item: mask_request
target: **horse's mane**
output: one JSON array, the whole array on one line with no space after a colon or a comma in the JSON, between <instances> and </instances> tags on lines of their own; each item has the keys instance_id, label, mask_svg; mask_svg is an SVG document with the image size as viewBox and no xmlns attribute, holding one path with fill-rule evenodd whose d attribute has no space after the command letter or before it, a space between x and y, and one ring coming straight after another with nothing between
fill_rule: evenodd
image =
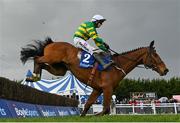
<instances>
[{"instance_id":1,"label":"horse's mane","mask_svg":"<svg viewBox=\"0 0 180 123\"><path fill-rule=\"evenodd\" d=\"M113 54L113 56L125 55L126 54L136 51L147 47L138 47L140 48L133 49L129 51L127 51L117 54Z\"/></svg>"}]
</instances>

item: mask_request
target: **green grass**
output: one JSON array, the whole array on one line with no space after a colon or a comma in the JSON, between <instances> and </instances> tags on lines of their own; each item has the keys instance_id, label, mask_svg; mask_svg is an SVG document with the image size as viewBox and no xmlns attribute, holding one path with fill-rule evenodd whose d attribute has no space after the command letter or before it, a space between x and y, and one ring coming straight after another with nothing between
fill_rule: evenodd
<instances>
[{"instance_id":1,"label":"green grass","mask_svg":"<svg viewBox=\"0 0 180 123\"><path fill-rule=\"evenodd\" d=\"M180 122L180 115L107 115L103 116L88 116L84 117L76 116L56 117L42 118L0 118L0 122Z\"/></svg>"}]
</instances>

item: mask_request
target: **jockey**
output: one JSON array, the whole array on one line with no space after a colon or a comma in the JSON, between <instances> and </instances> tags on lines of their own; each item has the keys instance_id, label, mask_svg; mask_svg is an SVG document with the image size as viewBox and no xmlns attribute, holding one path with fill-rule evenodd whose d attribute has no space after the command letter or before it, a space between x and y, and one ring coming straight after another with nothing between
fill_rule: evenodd
<instances>
[{"instance_id":1,"label":"jockey","mask_svg":"<svg viewBox=\"0 0 180 123\"><path fill-rule=\"evenodd\" d=\"M74 35L74 43L76 47L81 48L95 57L95 58L103 67L105 69L110 66L113 62L112 60L111 62L106 64L103 60L103 56L99 54L102 52L107 52L109 48L109 46L104 42L102 38L99 37L97 33L96 28L100 28L104 21L106 21L103 16L99 15L94 15L91 21L85 22L81 24L77 30ZM96 45L99 49L97 49L91 46L87 41L87 40L91 38L94 40L94 41Z\"/></svg>"}]
</instances>

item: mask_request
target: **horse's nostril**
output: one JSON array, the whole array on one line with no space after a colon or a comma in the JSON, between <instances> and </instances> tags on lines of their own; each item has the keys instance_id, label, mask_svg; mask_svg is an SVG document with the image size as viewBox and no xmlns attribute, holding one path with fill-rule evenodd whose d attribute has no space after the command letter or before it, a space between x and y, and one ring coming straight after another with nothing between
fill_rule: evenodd
<instances>
[{"instance_id":1,"label":"horse's nostril","mask_svg":"<svg viewBox=\"0 0 180 123\"><path fill-rule=\"evenodd\" d=\"M167 69L165 69L164 72L166 74L170 71Z\"/></svg>"}]
</instances>

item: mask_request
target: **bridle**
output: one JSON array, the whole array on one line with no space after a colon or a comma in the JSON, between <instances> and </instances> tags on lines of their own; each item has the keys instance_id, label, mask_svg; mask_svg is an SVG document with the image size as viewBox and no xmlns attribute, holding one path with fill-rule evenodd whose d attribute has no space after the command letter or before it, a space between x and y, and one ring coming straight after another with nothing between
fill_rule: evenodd
<instances>
[{"instance_id":1,"label":"bridle","mask_svg":"<svg viewBox=\"0 0 180 123\"><path fill-rule=\"evenodd\" d=\"M140 68L144 68L148 69L157 70L157 67L152 63L153 55L152 57L153 52L155 52L154 48L152 47L148 47L148 53L146 59L144 60L145 62L144 61L144 66L139 66L139 65L136 67ZM136 62L137 60L131 58L126 56L122 56L125 58L131 61ZM125 74L125 73L122 68L120 68L118 64L117 64L116 68L120 70ZM121 55L120 54L111 49L108 49L113 52L117 55ZM157 62L157 65L162 64L162 62L161 60L158 64Z\"/></svg>"},{"instance_id":2,"label":"bridle","mask_svg":"<svg viewBox=\"0 0 180 123\"><path fill-rule=\"evenodd\" d=\"M159 65L163 63L162 62L161 59L157 64L156 62L156 66L152 63L153 58L152 54L153 56L153 52L157 52L154 50L154 47L149 47L148 52L146 59L144 63L144 67L147 69L157 70L159 68L155 67Z\"/></svg>"},{"instance_id":3,"label":"bridle","mask_svg":"<svg viewBox=\"0 0 180 123\"><path fill-rule=\"evenodd\" d=\"M148 51L148 53L146 59L144 63L144 67L147 69L151 69L155 67L154 66L152 63L152 57L153 49L149 48Z\"/></svg>"}]
</instances>

